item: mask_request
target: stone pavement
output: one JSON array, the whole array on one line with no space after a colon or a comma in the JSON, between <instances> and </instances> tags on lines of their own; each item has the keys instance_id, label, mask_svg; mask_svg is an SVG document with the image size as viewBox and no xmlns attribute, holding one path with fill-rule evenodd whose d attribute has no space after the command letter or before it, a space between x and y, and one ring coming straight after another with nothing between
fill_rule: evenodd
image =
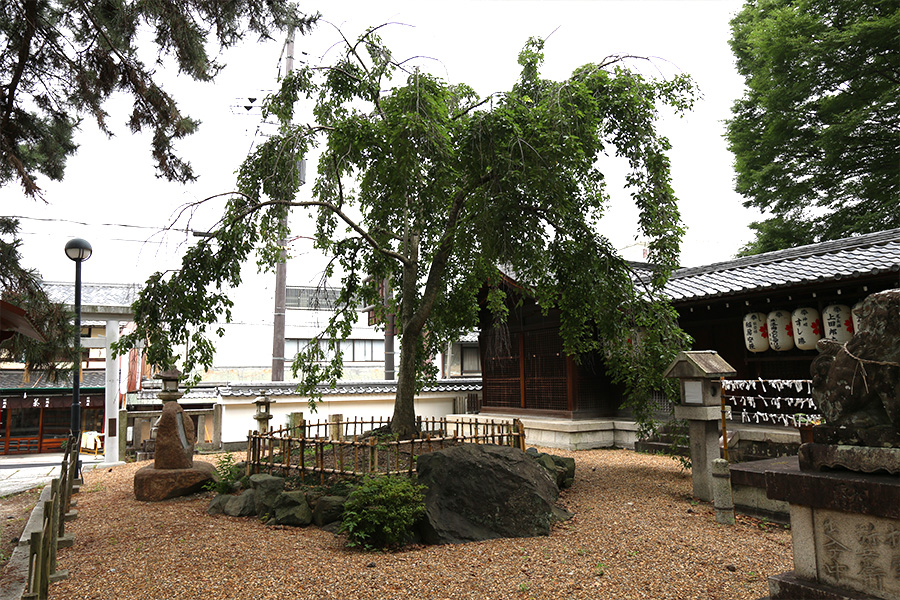
<instances>
[{"instance_id":1,"label":"stone pavement","mask_svg":"<svg viewBox=\"0 0 900 600\"><path fill-rule=\"evenodd\" d=\"M56 453L4 455L0 455L0 498L13 494L28 490L47 483L52 479L59 476L63 456L62 452ZM80 454L83 470L106 466L103 455Z\"/></svg>"}]
</instances>

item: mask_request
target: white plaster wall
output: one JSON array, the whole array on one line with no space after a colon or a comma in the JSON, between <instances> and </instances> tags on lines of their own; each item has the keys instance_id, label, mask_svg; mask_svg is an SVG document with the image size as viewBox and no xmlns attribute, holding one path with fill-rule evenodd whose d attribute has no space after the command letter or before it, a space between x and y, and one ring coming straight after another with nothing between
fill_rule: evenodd
<instances>
[{"instance_id":1,"label":"white plaster wall","mask_svg":"<svg viewBox=\"0 0 900 600\"><path fill-rule=\"evenodd\" d=\"M316 405L316 412L312 412L306 399L302 397L273 397L270 411L273 416L269 424L274 428L279 428L287 425L289 413L302 412L308 421L327 421L331 414L341 414L345 420L378 418L387 419L393 414L394 394L375 395L345 395L328 397ZM226 443L246 441L248 432L256 429L254 396L223 398L222 441ZM420 395L415 400L415 411L417 416L424 418L440 418L452 413L455 394L441 394L433 393Z\"/></svg>"}]
</instances>

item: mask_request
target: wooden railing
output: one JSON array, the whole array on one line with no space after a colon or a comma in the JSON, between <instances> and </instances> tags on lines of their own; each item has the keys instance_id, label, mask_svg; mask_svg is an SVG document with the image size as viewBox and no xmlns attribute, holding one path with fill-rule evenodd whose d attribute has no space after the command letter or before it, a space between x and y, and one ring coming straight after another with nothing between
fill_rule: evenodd
<instances>
[{"instance_id":1,"label":"wooden railing","mask_svg":"<svg viewBox=\"0 0 900 600\"><path fill-rule=\"evenodd\" d=\"M24 582L25 589L20 597L24 600L43 600L49 597L49 584L67 577L67 571L56 571L57 561L57 549L61 546L71 546L71 536L65 537L65 522L75 517L75 513L70 510L72 503L71 496L78 489L74 486L78 472L78 440L70 435L67 442L60 477L52 480L42 493L41 502L35 510L40 508L41 512L40 522L32 524L32 519L27 523L24 535L29 534L29 546L23 549L27 552L27 564L28 572Z\"/></svg>"},{"instance_id":2,"label":"wooden railing","mask_svg":"<svg viewBox=\"0 0 900 600\"><path fill-rule=\"evenodd\" d=\"M329 476L354 477L377 474L390 475L413 475L416 471L416 458L421 454L463 443L509 445L525 450L525 436L524 427L520 420L479 422L466 420L426 419L418 421L420 437L406 440L393 439L385 428L390 424L389 420L376 419L343 421L338 415L333 415L329 421L315 423L302 421L294 426L263 432L248 432L246 475L264 472L288 477L297 476L303 481L317 477L321 483Z\"/></svg>"}]
</instances>

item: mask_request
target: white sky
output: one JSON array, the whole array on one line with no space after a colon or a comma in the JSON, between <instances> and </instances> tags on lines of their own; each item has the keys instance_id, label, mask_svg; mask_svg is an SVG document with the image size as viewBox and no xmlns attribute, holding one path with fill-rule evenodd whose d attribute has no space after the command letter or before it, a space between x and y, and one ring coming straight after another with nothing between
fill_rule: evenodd
<instances>
[{"instance_id":1,"label":"white sky","mask_svg":"<svg viewBox=\"0 0 900 600\"><path fill-rule=\"evenodd\" d=\"M584 0L572 2L549 0L441 0L409 2L329 0L319 4L303 3L304 10L323 12L323 18L339 27L352 39L368 26L388 22L398 23L382 30L382 37L397 58L422 56L416 63L453 83L466 82L482 95L509 89L518 75L517 55L529 36L546 37L544 78L564 79L578 66L618 53L654 57L654 63L633 63L647 75L689 73L704 95L686 118L665 117L660 129L671 139L673 183L687 231L682 246L682 266L696 266L730 259L751 237L747 224L761 215L742 207L741 198L733 190L733 158L722 135L732 102L742 94L742 80L736 72L729 46L729 21L742 5L735 0ZM147 136L131 136L125 127L129 105L120 101L108 107L118 135L108 140L87 120L78 139L80 150L69 162L64 182L41 181L47 203L26 199L16 183L0 188L0 214L20 216L25 265L39 270L46 280L72 281L75 269L62 250L71 237L83 237L91 243L95 253L82 269L86 283L142 283L153 271L179 268L178 252L192 239L185 233L159 234L184 204L232 190L235 171L256 140L259 112L242 109L246 97L261 97L276 86L282 41L259 45L251 41L223 56L227 66L213 85L177 80L169 87L186 113L203 121L199 132L177 146L201 177L197 183L186 186L155 179ZM608 184L613 201L601 229L621 249L634 243L635 215L628 193L621 191L614 169ZM295 57L317 63L339 37L333 26L323 22L312 35L297 38ZM203 230L212 225L221 201L200 212L189 225L183 219L179 226ZM306 284L315 274L305 279L291 266L288 284ZM294 242L295 257L308 253L310 243L301 239Z\"/></svg>"}]
</instances>

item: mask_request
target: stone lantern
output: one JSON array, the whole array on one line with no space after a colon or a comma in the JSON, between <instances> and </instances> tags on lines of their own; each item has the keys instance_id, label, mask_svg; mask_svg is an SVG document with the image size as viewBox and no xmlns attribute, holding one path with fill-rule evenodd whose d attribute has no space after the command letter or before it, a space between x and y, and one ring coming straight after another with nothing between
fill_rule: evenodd
<instances>
[{"instance_id":1,"label":"stone lantern","mask_svg":"<svg viewBox=\"0 0 900 600\"><path fill-rule=\"evenodd\" d=\"M264 395L256 398L254 403L257 407L257 411L253 418L257 421L257 431L260 433L266 433L269 429L269 422L273 417L270 410L271 406L274 402L268 398L269 397Z\"/></svg>"},{"instance_id":2,"label":"stone lantern","mask_svg":"<svg viewBox=\"0 0 900 600\"><path fill-rule=\"evenodd\" d=\"M179 384L182 374L179 370L174 368L161 372L155 377L162 381L162 391L156 395L164 403L170 401L176 401L181 398L184 394L179 391Z\"/></svg>"},{"instance_id":3,"label":"stone lantern","mask_svg":"<svg viewBox=\"0 0 900 600\"><path fill-rule=\"evenodd\" d=\"M689 425L690 447L692 471L693 495L701 500L712 501L711 467L714 460L720 458L719 447L719 421L722 415L721 398L721 378L734 376L737 371L714 351L682 351L678 355L665 372L666 377L680 379L680 404L675 407L675 418L688 420Z\"/></svg>"}]
</instances>

